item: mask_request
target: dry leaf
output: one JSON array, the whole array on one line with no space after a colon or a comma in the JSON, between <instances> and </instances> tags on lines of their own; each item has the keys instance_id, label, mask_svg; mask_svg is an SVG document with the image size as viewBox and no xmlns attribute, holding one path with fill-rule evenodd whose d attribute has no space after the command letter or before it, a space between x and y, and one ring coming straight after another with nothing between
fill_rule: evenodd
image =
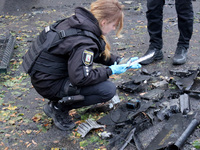
<instances>
[{"instance_id":1,"label":"dry leaf","mask_svg":"<svg viewBox=\"0 0 200 150\"><path fill-rule=\"evenodd\" d=\"M2 142L1 141L0 146L4 146L4 143Z\"/></svg>"},{"instance_id":2,"label":"dry leaf","mask_svg":"<svg viewBox=\"0 0 200 150\"><path fill-rule=\"evenodd\" d=\"M26 130L26 133L29 134L33 131L31 130Z\"/></svg>"},{"instance_id":3,"label":"dry leaf","mask_svg":"<svg viewBox=\"0 0 200 150\"><path fill-rule=\"evenodd\" d=\"M5 134L5 137L10 137L12 135L8 134Z\"/></svg>"},{"instance_id":4,"label":"dry leaf","mask_svg":"<svg viewBox=\"0 0 200 150\"><path fill-rule=\"evenodd\" d=\"M36 145L38 144L33 140L32 139L32 143Z\"/></svg>"},{"instance_id":5,"label":"dry leaf","mask_svg":"<svg viewBox=\"0 0 200 150\"><path fill-rule=\"evenodd\" d=\"M55 142L55 144L60 142L58 141L53 141L54 144Z\"/></svg>"},{"instance_id":6,"label":"dry leaf","mask_svg":"<svg viewBox=\"0 0 200 150\"><path fill-rule=\"evenodd\" d=\"M33 143L29 143L27 146L27 149L31 144Z\"/></svg>"}]
</instances>

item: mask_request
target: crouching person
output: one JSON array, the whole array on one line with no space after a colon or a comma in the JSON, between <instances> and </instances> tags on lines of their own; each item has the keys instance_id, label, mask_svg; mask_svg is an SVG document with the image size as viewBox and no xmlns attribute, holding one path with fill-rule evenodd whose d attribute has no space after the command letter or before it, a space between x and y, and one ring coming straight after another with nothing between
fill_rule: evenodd
<instances>
[{"instance_id":1,"label":"crouching person","mask_svg":"<svg viewBox=\"0 0 200 150\"><path fill-rule=\"evenodd\" d=\"M84 8L78 6L75 10L75 14L68 18L58 21L50 26L46 27L39 35L23 58L23 62L22 64L26 72L30 75L32 84L38 93L49 100L48 104L44 105L44 111L46 115L52 118L56 127L62 130L68 130L73 129L75 125L70 117L68 113L71 109L76 109L82 107L105 102L113 98L116 92L116 88L115 84L108 80L110 75L123 73L130 68L137 68L141 67L138 63L128 68L126 64L118 64L121 58L110 53L110 46L106 41L105 35L114 30L116 30L116 35L119 35L123 26L123 6L116 0L97 0L91 4L90 12ZM93 63L102 63L106 67L93 68Z\"/></svg>"}]
</instances>

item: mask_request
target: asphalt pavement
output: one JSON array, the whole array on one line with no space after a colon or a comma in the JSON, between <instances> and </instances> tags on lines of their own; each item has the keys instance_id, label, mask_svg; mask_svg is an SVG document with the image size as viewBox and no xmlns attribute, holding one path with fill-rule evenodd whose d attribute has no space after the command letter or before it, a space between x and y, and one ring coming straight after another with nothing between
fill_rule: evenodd
<instances>
[{"instance_id":1,"label":"asphalt pavement","mask_svg":"<svg viewBox=\"0 0 200 150\"><path fill-rule=\"evenodd\" d=\"M6 30L10 31L17 37L16 46L10 67L10 73L4 76L0 76L1 81L0 92L0 103L5 105L0 106L1 110L5 111L5 113L10 113L9 106L17 106L15 115L23 115L23 120L13 120L14 114L9 118L6 118L5 122L0 121L0 127L2 127L0 138L0 149L29 149L38 150L42 149L49 150L53 148L64 148L72 150L81 150L79 142L83 142L88 139L76 139L70 140L67 138L73 134L70 132L65 132L58 130L55 126L51 124L47 117L43 113L42 106L49 101L44 99L31 87L30 78L22 74L23 72L21 65L21 58L38 32L42 30L44 26L48 25L54 21L68 16L72 14L75 7L78 6L88 7L93 0L77 0L73 1L69 0L0 0L0 35L2 36ZM156 71L160 71L162 76L169 76L169 69L190 69L200 67L200 0L193 1L194 11L194 30L188 54L188 60L186 64L179 66L172 66L172 58L174 54L179 34L177 24L176 13L174 4L174 0L166 0L166 4L164 10L163 38L164 42L163 50L164 58L162 61L156 62L146 66L141 67L151 72ZM112 47L111 51L125 57L135 56L140 57L146 52L149 42L149 38L146 25L147 23L145 14L146 10L146 0L138 0L126 1L120 0L125 6L125 17L124 28L121 39L115 38L114 34L109 35L108 38ZM193 140L200 138L200 132L198 128L188 140L186 145L182 150L189 150L193 148L191 144ZM132 71L127 74L111 79L117 84L115 85L131 79ZM197 99L192 105L192 110L200 110L200 103ZM84 149L92 150L101 146L97 144L91 144ZM126 99L129 95L129 93L124 93L120 95L120 99ZM42 125L48 125L47 132L42 132ZM147 138L146 142L149 138L149 134L142 135ZM15 122L15 125L9 125L9 120L11 123ZM129 150L133 150L131 146ZM41 120L35 120L39 118Z\"/></svg>"}]
</instances>

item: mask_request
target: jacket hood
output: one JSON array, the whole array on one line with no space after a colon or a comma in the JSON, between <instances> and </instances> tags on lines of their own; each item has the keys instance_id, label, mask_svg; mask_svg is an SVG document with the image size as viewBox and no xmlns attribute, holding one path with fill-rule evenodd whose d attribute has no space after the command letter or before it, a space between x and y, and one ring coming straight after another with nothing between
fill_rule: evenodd
<instances>
[{"instance_id":1,"label":"jacket hood","mask_svg":"<svg viewBox=\"0 0 200 150\"><path fill-rule=\"evenodd\" d=\"M75 10L75 15L71 16L69 19L69 25L73 28L77 28L86 30L92 32L98 36L101 36L102 34L102 32L99 26L99 24L97 20L92 13L87 10L86 9L81 7L77 7Z\"/></svg>"}]
</instances>

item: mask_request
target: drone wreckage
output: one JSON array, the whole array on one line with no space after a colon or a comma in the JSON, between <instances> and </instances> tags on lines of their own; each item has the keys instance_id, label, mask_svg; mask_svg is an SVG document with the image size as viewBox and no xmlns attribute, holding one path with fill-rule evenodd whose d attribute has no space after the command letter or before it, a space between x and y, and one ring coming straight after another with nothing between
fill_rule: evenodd
<instances>
[{"instance_id":1,"label":"drone wreckage","mask_svg":"<svg viewBox=\"0 0 200 150\"><path fill-rule=\"evenodd\" d=\"M96 121L88 119L85 123L80 124L77 129L78 134L79 132L84 138L91 129L103 128L104 132L98 134L104 139L109 139L108 149L117 149L122 150L129 146L138 150L178 150L182 148L185 142L199 124L200 123L199 116L199 112L192 109L191 106L191 101L200 98L200 68L194 70L170 70L171 77L162 77L160 72L149 73L145 68L139 71L132 77L130 81L119 84L118 89L123 91L132 93L136 97L140 97L137 99L133 99L126 101L120 101L118 94L113 98L108 106L114 108L105 116ZM97 107L92 109L97 110ZM148 140L144 138L144 137L148 138ZM142 134L146 135L143 137Z\"/></svg>"}]
</instances>

